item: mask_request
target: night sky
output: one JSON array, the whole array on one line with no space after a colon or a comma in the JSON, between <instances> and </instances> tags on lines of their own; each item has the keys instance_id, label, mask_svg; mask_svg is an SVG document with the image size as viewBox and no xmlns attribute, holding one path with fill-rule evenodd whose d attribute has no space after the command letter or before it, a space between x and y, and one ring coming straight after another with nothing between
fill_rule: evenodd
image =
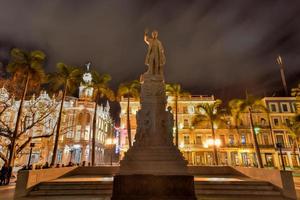
<instances>
[{"instance_id":1,"label":"night sky","mask_svg":"<svg viewBox=\"0 0 300 200\"><path fill-rule=\"evenodd\" d=\"M140 74L146 70L144 62L147 47L143 40L143 35L145 28L159 30L159 38L165 47L167 62L165 67L166 81L181 83L184 89L188 90L195 94L214 94L224 99L236 96L243 96L245 90L256 95L276 95L281 88L279 68L275 61L277 55L281 54L285 62L288 87L295 86L300 76L300 1L253 0L219 1L208 0L190 1L143 1L111 0L107 1L91 0L52 0L48 1L32 0L21 1L7 0L0 0L0 59L5 65L9 55L9 50L13 47L23 48L27 50L39 49L45 51L48 57L46 68L48 72L54 71L56 62L64 62L68 64L84 66L85 62L92 61L92 69L96 69L101 73L108 73L112 75L113 79L111 83L115 89L119 83L127 80L138 79Z\"/></svg>"}]
</instances>

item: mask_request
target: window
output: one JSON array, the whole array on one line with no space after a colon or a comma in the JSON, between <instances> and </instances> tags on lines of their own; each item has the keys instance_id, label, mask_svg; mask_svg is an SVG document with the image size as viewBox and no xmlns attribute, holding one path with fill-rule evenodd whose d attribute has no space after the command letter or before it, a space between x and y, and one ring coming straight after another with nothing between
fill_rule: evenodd
<instances>
[{"instance_id":1,"label":"window","mask_svg":"<svg viewBox=\"0 0 300 200\"><path fill-rule=\"evenodd\" d=\"M10 122L10 114L8 113L7 112L4 116L4 120L7 124L8 123ZM26 118L26 117L25 116L25 118Z\"/></svg>"},{"instance_id":2,"label":"window","mask_svg":"<svg viewBox=\"0 0 300 200\"><path fill-rule=\"evenodd\" d=\"M264 125L262 126L266 125L266 119L262 118L261 119L261 125Z\"/></svg>"},{"instance_id":3,"label":"window","mask_svg":"<svg viewBox=\"0 0 300 200\"><path fill-rule=\"evenodd\" d=\"M274 118L273 121L273 122L275 126L279 126L279 119L278 118Z\"/></svg>"},{"instance_id":4,"label":"window","mask_svg":"<svg viewBox=\"0 0 300 200\"><path fill-rule=\"evenodd\" d=\"M296 103L292 103L292 112L296 112L297 111L297 107Z\"/></svg>"},{"instance_id":5,"label":"window","mask_svg":"<svg viewBox=\"0 0 300 200\"><path fill-rule=\"evenodd\" d=\"M72 131L68 131L66 137L68 138L72 138Z\"/></svg>"},{"instance_id":6,"label":"window","mask_svg":"<svg viewBox=\"0 0 300 200\"><path fill-rule=\"evenodd\" d=\"M188 127L189 126L189 122L188 119L184 119L184 127Z\"/></svg>"},{"instance_id":7,"label":"window","mask_svg":"<svg viewBox=\"0 0 300 200\"><path fill-rule=\"evenodd\" d=\"M277 143L281 143L284 147L284 142L283 135L276 135L276 139Z\"/></svg>"},{"instance_id":8,"label":"window","mask_svg":"<svg viewBox=\"0 0 300 200\"><path fill-rule=\"evenodd\" d=\"M282 112L289 112L289 107L288 103L281 103L281 106Z\"/></svg>"},{"instance_id":9,"label":"window","mask_svg":"<svg viewBox=\"0 0 300 200\"><path fill-rule=\"evenodd\" d=\"M277 112L277 104L273 103L270 103L269 107L270 107L271 112Z\"/></svg>"},{"instance_id":10,"label":"window","mask_svg":"<svg viewBox=\"0 0 300 200\"><path fill-rule=\"evenodd\" d=\"M89 128L87 126L85 130L84 140L89 140Z\"/></svg>"},{"instance_id":11,"label":"window","mask_svg":"<svg viewBox=\"0 0 300 200\"><path fill-rule=\"evenodd\" d=\"M270 143L269 142L269 138L267 134L264 134L263 137L263 142L265 145L269 145Z\"/></svg>"},{"instance_id":12,"label":"window","mask_svg":"<svg viewBox=\"0 0 300 200\"><path fill-rule=\"evenodd\" d=\"M246 143L246 136L245 135L241 135L241 144L245 145Z\"/></svg>"},{"instance_id":13,"label":"window","mask_svg":"<svg viewBox=\"0 0 300 200\"><path fill-rule=\"evenodd\" d=\"M292 146L294 142L294 140L292 136L290 135L288 135L288 138L290 146Z\"/></svg>"},{"instance_id":14,"label":"window","mask_svg":"<svg viewBox=\"0 0 300 200\"><path fill-rule=\"evenodd\" d=\"M187 106L183 106L183 113L186 114L188 113L188 110Z\"/></svg>"},{"instance_id":15,"label":"window","mask_svg":"<svg viewBox=\"0 0 300 200\"><path fill-rule=\"evenodd\" d=\"M80 140L81 131L80 128L82 126L77 126L77 132L76 130L75 140L78 141Z\"/></svg>"},{"instance_id":16,"label":"window","mask_svg":"<svg viewBox=\"0 0 300 200\"><path fill-rule=\"evenodd\" d=\"M286 125L289 126L291 125L291 123L290 119L286 118L285 121L286 121Z\"/></svg>"},{"instance_id":17,"label":"window","mask_svg":"<svg viewBox=\"0 0 300 200\"><path fill-rule=\"evenodd\" d=\"M190 114L194 114L194 107L195 106L191 105L189 106L188 107L188 113Z\"/></svg>"},{"instance_id":18,"label":"window","mask_svg":"<svg viewBox=\"0 0 300 200\"><path fill-rule=\"evenodd\" d=\"M234 136L233 135L229 135L229 144L232 145L234 144Z\"/></svg>"},{"instance_id":19,"label":"window","mask_svg":"<svg viewBox=\"0 0 300 200\"><path fill-rule=\"evenodd\" d=\"M202 145L202 139L200 135L197 135L196 138L196 144L198 144Z\"/></svg>"},{"instance_id":20,"label":"window","mask_svg":"<svg viewBox=\"0 0 300 200\"><path fill-rule=\"evenodd\" d=\"M189 135L184 135L184 144L189 144L190 143L189 139Z\"/></svg>"}]
</instances>

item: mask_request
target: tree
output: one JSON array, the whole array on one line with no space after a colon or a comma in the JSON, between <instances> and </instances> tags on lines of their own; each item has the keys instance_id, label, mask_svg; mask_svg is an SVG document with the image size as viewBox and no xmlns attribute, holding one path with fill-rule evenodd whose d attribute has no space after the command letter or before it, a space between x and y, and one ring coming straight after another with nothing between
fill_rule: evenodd
<instances>
[{"instance_id":1,"label":"tree","mask_svg":"<svg viewBox=\"0 0 300 200\"><path fill-rule=\"evenodd\" d=\"M52 119L56 116L55 114L57 106L56 102L50 99L47 100L40 98L35 99L33 98L27 101L26 106L24 106L22 114L20 117L20 128L15 137L14 136L14 124L17 122L14 119L14 113L16 113L15 107L20 103L12 97L8 97L4 99L2 97L0 100L0 142L2 146L6 147L6 155L4 151L0 152L0 158L7 162L10 156L9 155L13 154L12 161L13 164L15 159L22 151L32 140L40 138L48 138L52 136L54 131L43 132L43 127L51 121L55 123ZM15 140L15 147L14 152L11 152L11 145L13 140ZM2 90L3 93L3 87Z\"/></svg>"},{"instance_id":2,"label":"tree","mask_svg":"<svg viewBox=\"0 0 300 200\"><path fill-rule=\"evenodd\" d=\"M212 131L212 138L215 143L216 140L215 132L216 126L220 126L222 124L226 124L226 120L224 118L224 111L220 109L220 107L223 101L219 100L219 99L212 103L206 103L200 104L196 107L198 108L200 113L196 114L196 115L193 120L193 124L205 123L209 123L210 126ZM216 146L215 144L213 145L214 163L216 165L218 165L218 158Z\"/></svg>"},{"instance_id":3,"label":"tree","mask_svg":"<svg viewBox=\"0 0 300 200\"><path fill-rule=\"evenodd\" d=\"M258 162L258 166L259 168L263 168L262 158L261 155L256 133L253 118L253 113L258 112L267 112L268 114L268 109L266 108L261 100L252 96L249 96L247 95L246 99L234 99L229 102L229 106L230 105L235 108L236 108L238 113L248 113L248 116L250 120L250 129L251 131L254 144L254 147L256 154Z\"/></svg>"},{"instance_id":4,"label":"tree","mask_svg":"<svg viewBox=\"0 0 300 200\"><path fill-rule=\"evenodd\" d=\"M187 92L182 91L181 85L179 84L166 84L166 91L169 95L174 97L175 101L175 144L178 148L178 139L179 135L178 126L178 101L180 97L188 96L191 95Z\"/></svg>"},{"instance_id":5,"label":"tree","mask_svg":"<svg viewBox=\"0 0 300 200\"><path fill-rule=\"evenodd\" d=\"M95 104L94 110L93 125L92 144L92 166L96 165L95 164L95 149L97 126L96 127L97 121L97 108L99 100L104 97L111 101L114 101L115 97L114 92L108 87L108 83L111 79L111 76L107 74L104 74L100 76L96 71L93 71L92 75L93 79L94 94Z\"/></svg>"},{"instance_id":6,"label":"tree","mask_svg":"<svg viewBox=\"0 0 300 200\"><path fill-rule=\"evenodd\" d=\"M18 111L14 130L12 136L10 147L10 152L8 162L8 166L13 166L14 155L15 151L16 138L17 138L20 127L21 119L22 114L23 104L25 100L28 88L31 83L42 83L46 81L46 76L44 71L43 66L46 56L42 51L35 51L27 52L20 49L14 48L10 54L10 60L6 70L13 74L13 77L20 77L22 81L24 81L22 94Z\"/></svg>"},{"instance_id":7,"label":"tree","mask_svg":"<svg viewBox=\"0 0 300 200\"><path fill-rule=\"evenodd\" d=\"M73 92L78 84L80 80L80 78L82 74L82 70L80 70L80 68L73 66L67 65L63 63L58 63L57 65L57 69L58 71L52 74L50 79L52 84L52 89L57 90L63 88L63 92L60 105L60 109L59 111L57 125L55 137L54 142L53 152L52 156L51 165L54 166L56 161L58 145L59 136L60 136L61 129L62 123L61 125L63 111L63 107L65 99L67 92Z\"/></svg>"},{"instance_id":8,"label":"tree","mask_svg":"<svg viewBox=\"0 0 300 200\"><path fill-rule=\"evenodd\" d=\"M120 84L118 90L117 94L119 99L123 96L125 97L126 95L127 99L127 131L128 135L129 149L132 145L131 138L131 131L130 112L130 98L139 98L140 92L140 83L138 80L134 80L132 81Z\"/></svg>"}]
</instances>

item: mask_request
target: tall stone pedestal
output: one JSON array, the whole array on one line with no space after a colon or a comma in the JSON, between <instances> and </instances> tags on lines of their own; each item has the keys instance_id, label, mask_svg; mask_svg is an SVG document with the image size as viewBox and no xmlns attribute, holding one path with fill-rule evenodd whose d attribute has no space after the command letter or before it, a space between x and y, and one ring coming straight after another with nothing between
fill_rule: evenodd
<instances>
[{"instance_id":1,"label":"tall stone pedestal","mask_svg":"<svg viewBox=\"0 0 300 200\"><path fill-rule=\"evenodd\" d=\"M126 152L124 157L120 164L120 174L114 177L113 195L112 200L147 199L196 199L194 189L194 183L193 176L189 175L187 171L187 161L183 158L182 154L173 143L173 116L170 110L166 111L166 101L165 86L162 74L154 74L145 73L141 78L141 108L137 113L137 130L133 146Z\"/></svg>"}]
</instances>

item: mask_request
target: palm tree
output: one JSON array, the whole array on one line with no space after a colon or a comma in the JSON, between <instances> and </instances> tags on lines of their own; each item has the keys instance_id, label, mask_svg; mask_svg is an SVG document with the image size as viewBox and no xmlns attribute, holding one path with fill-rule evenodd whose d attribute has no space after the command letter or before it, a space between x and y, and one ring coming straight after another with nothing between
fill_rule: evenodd
<instances>
[{"instance_id":1,"label":"palm tree","mask_svg":"<svg viewBox=\"0 0 300 200\"><path fill-rule=\"evenodd\" d=\"M54 140L54 145L52 158L51 163L53 167L55 163L56 162L58 143L60 133L62 117L63 110L63 106L67 92L71 92L77 87L75 87L78 83L80 79L82 72L78 67L72 66L67 65L63 63L58 63L57 66L58 71L52 74L51 77L52 86L54 90L58 89L63 88L63 93L60 106L59 114L57 122L57 126L56 133Z\"/></svg>"},{"instance_id":2,"label":"palm tree","mask_svg":"<svg viewBox=\"0 0 300 200\"><path fill-rule=\"evenodd\" d=\"M253 118L253 112L268 112L268 109L266 108L261 100L252 96L249 96L247 95L246 99L234 99L229 102L229 106L230 105L236 108L237 108L237 112L241 113L245 113L245 112L249 114L250 123L250 127L254 144L254 148L256 153L258 162L258 166L259 168L263 168L262 158L261 155L256 134Z\"/></svg>"},{"instance_id":3,"label":"palm tree","mask_svg":"<svg viewBox=\"0 0 300 200\"><path fill-rule=\"evenodd\" d=\"M105 97L109 100L113 101L115 98L114 92L108 87L108 83L111 79L111 76L107 74L104 74L100 76L96 71L93 71L92 74L93 80L94 94L95 104L94 111L93 124L92 143L92 166L96 165L95 164L95 149L97 126L96 127L97 121L97 106L100 99L100 98Z\"/></svg>"},{"instance_id":4,"label":"palm tree","mask_svg":"<svg viewBox=\"0 0 300 200\"><path fill-rule=\"evenodd\" d=\"M229 102L227 110L228 111L228 115L232 117L234 121L234 125L236 130L238 134L240 133L239 126L241 122L241 113L239 112L239 108L237 107L238 106L233 103L235 102Z\"/></svg>"},{"instance_id":5,"label":"palm tree","mask_svg":"<svg viewBox=\"0 0 300 200\"><path fill-rule=\"evenodd\" d=\"M9 160L7 165L12 166L13 164L16 139L18 132L20 126L22 113L23 105L30 83L44 83L46 80L46 76L44 71L43 66L46 56L42 51L34 50L36 51L27 52L20 49L14 48L11 52L11 59L7 67L8 72L12 73L14 77L19 76L23 82L24 88L20 100L20 105L18 110L16 122L12 140L11 140Z\"/></svg>"},{"instance_id":6,"label":"palm tree","mask_svg":"<svg viewBox=\"0 0 300 200\"><path fill-rule=\"evenodd\" d=\"M224 114L224 111L220 109L219 108L222 103L222 101L218 99L213 103L204 103L197 106L200 112L195 116L193 120L193 124L206 123L208 122L210 125L212 132L212 136L214 142L215 140L215 126L218 125L225 124L226 122L227 121L223 118ZM213 145L214 163L216 165L218 165L218 158L216 145Z\"/></svg>"},{"instance_id":7,"label":"palm tree","mask_svg":"<svg viewBox=\"0 0 300 200\"><path fill-rule=\"evenodd\" d=\"M138 80L134 80L129 82L120 84L118 90L118 96L119 100L122 96L126 96L127 98L127 131L128 135L129 149L132 145L131 138L131 132L130 113L130 97L135 98L139 98L140 88L140 83Z\"/></svg>"},{"instance_id":8,"label":"palm tree","mask_svg":"<svg viewBox=\"0 0 300 200\"><path fill-rule=\"evenodd\" d=\"M187 92L182 91L181 85L179 84L166 84L166 91L169 95L174 97L175 101L175 144L178 148L178 139L179 135L178 126L178 101L180 97L188 96L191 95Z\"/></svg>"}]
</instances>

